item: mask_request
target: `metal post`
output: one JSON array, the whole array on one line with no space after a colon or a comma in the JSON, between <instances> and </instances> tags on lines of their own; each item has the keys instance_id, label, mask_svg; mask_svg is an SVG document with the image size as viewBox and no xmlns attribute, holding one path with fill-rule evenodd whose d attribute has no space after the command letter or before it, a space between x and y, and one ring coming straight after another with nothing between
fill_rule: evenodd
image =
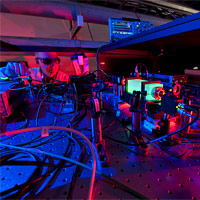
<instances>
[{"instance_id":1,"label":"metal post","mask_svg":"<svg viewBox=\"0 0 200 200\"><path fill-rule=\"evenodd\" d=\"M141 113L136 111L137 112L132 112L132 130L136 132L136 133L140 133L141 128L140 130L141 118Z\"/></svg>"},{"instance_id":2,"label":"metal post","mask_svg":"<svg viewBox=\"0 0 200 200\"><path fill-rule=\"evenodd\" d=\"M91 123L92 135L92 139L94 143L97 143L102 142L102 132L101 121L100 117L93 117L95 118L91 118Z\"/></svg>"}]
</instances>

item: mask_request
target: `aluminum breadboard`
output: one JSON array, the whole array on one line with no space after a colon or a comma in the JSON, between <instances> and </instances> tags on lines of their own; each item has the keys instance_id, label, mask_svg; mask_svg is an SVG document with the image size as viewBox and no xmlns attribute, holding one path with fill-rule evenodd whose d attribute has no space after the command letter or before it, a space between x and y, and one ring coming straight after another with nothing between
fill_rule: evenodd
<instances>
[{"instance_id":1,"label":"aluminum breadboard","mask_svg":"<svg viewBox=\"0 0 200 200\"><path fill-rule=\"evenodd\" d=\"M200 148L198 144L194 145L189 143L180 145L176 147L164 147L160 144L149 144L148 155L146 155L137 147L121 144L105 138L106 148L106 152L109 158L109 164L106 168L98 166L97 170L109 177L109 179L97 174L95 180L93 194L94 199L137 199L136 195L132 195L133 191L139 193L148 199L200 199L200 156L199 152ZM91 171L82 167L78 167L68 162L61 162L57 159L39 154L26 153L22 151L2 150L1 157L8 159L1 162L1 195L2 199L6 199L8 194L11 199L19 198L24 199L87 199L91 175ZM55 136L58 132L52 132L49 137L43 138L39 137L41 133L40 131L23 133L13 136L1 137L1 142L6 144L15 145L19 145L26 144L22 147L35 148L51 153L68 157L74 160L78 160L92 167L92 162L91 151L87 145L85 151L82 151L85 145L85 141L76 135L76 141L68 138L66 132L62 132ZM124 142L131 143L130 132L124 128L115 116L114 110L105 109L101 115L103 134ZM91 136L90 123L91 115L89 111L76 129L79 130L90 138ZM39 120L40 125L52 123L52 118L46 113L45 117ZM20 126L24 122L7 123L7 129L11 130ZM123 109L119 119L130 114L127 109ZM147 130L143 129L142 133L150 138L155 138ZM66 122L60 122L62 127L68 122L64 115L59 119ZM30 120L29 127L35 126L35 120ZM169 154L178 155L185 155L179 158L175 158ZM37 165L28 165L28 161L37 162ZM35 183L31 182L39 177L44 177ZM7 161L17 161L21 164L17 166L17 162L13 163ZM20 161L24 161L24 166ZM13 191L13 196L9 194ZM19 189L18 193L14 192ZM36 136L39 139L35 140ZM79 156L82 152L82 157ZM50 165L43 165L45 163Z\"/></svg>"}]
</instances>

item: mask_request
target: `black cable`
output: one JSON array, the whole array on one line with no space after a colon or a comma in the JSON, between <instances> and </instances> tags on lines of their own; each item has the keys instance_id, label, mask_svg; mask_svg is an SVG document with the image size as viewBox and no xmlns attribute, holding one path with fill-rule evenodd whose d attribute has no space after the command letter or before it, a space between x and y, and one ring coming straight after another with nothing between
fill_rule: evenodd
<instances>
[{"instance_id":1,"label":"black cable","mask_svg":"<svg viewBox=\"0 0 200 200\"><path fill-rule=\"evenodd\" d=\"M199 143L200 143L200 141L195 141L191 139L187 139L189 138L181 140L182 142L183 140L190 141L188 143L192 144ZM199 140L199 136L198 138L195 138ZM184 141L184 143L185 143L185 142Z\"/></svg>"},{"instance_id":2,"label":"black cable","mask_svg":"<svg viewBox=\"0 0 200 200\"><path fill-rule=\"evenodd\" d=\"M104 45L102 46L97 49L96 56L96 60L97 66L102 73L108 77L111 78L111 75L109 75L105 72L103 71L99 65L99 61L98 56L100 50L102 50L100 49L106 45Z\"/></svg>"},{"instance_id":3,"label":"black cable","mask_svg":"<svg viewBox=\"0 0 200 200\"><path fill-rule=\"evenodd\" d=\"M128 187L122 183L114 179L109 176L106 175L102 173L101 176L105 178L107 180L108 180L113 183L117 185L118 185L119 188L128 193L140 199L144 200L148 200L148 198L143 195L140 193L139 193L132 189Z\"/></svg>"},{"instance_id":4,"label":"black cable","mask_svg":"<svg viewBox=\"0 0 200 200\"><path fill-rule=\"evenodd\" d=\"M185 155L187 155L191 150L191 148L189 149L185 152L179 155L177 154L172 153L172 152L167 150L167 149L160 145L159 144L158 142L154 142L153 145L157 147L165 153L173 157L174 158L179 159L185 157ZM151 139L147 136L142 135L145 137L150 141ZM192 143L187 143L190 144Z\"/></svg>"},{"instance_id":5,"label":"black cable","mask_svg":"<svg viewBox=\"0 0 200 200\"><path fill-rule=\"evenodd\" d=\"M199 116L199 110L197 109L192 108L192 107L187 106L186 108L190 110L191 111L192 111L196 112L196 116L195 117L192 121L181 128L173 132L167 134L158 138L151 140L142 144L143 145L145 145L150 144L163 139L167 137L171 136L185 129L190 126L195 122L198 120ZM134 132L130 129L125 126L123 127L125 128L131 132L131 133L136 134L138 134ZM114 115L115 116L117 120L121 122L118 118ZM111 113L113 113L112 111ZM138 146L140 146L139 144Z\"/></svg>"},{"instance_id":6,"label":"black cable","mask_svg":"<svg viewBox=\"0 0 200 200\"><path fill-rule=\"evenodd\" d=\"M59 115L57 114L59 113L51 111L47 109L43 106L41 104L41 108L45 111L55 115ZM59 114L63 116L64 115L71 114L75 112L73 111L70 112L62 113ZM41 88L38 93L37 95L38 105L39 103L39 95L41 91L43 88ZM58 100L54 98L55 97L50 96L48 97L55 99L53 100ZM44 101L47 102L51 102L49 98L48 101Z\"/></svg>"},{"instance_id":7,"label":"black cable","mask_svg":"<svg viewBox=\"0 0 200 200\"><path fill-rule=\"evenodd\" d=\"M39 166L54 167L61 168L70 167L74 165L75 164L65 165L59 165L55 164L43 163L36 161L5 161L1 162L2 167L3 165L7 165L12 166L10 165L19 166Z\"/></svg>"},{"instance_id":8,"label":"black cable","mask_svg":"<svg viewBox=\"0 0 200 200\"><path fill-rule=\"evenodd\" d=\"M175 154L169 151L165 148L160 145L156 145L154 142L155 147L156 146L164 152L169 155L177 159L179 159L185 157L190 151L191 153L192 148L190 147L188 150L181 154L180 155L176 154Z\"/></svg>"},{"instance_id":9,"label":"black cable","mask_svg":"<svg viewBox=\"0 0 200 200\"><path fill-rule=\"evenodd\" d=\"M22 116L25 118L25 122L22 126L15 130L17 130L22 129L27 127L29 123L29 119L27 118L23 112L21 112ZM6 137L5 139L0 140L0 141L4 141L14 137L17 135L14 135L10 137ZM3 133L0 134L5 135Z\"/></svg>"},{"instance_id":10,"label":"black cable","mask_svg":"<svg viewBox=\"0 0 200 200\"><path fill-rule=\"evenodd\" d=\"M69 187L67 199L69 200L72 199L72 194L75 183L78 173L80 173L80 171L81 167L77 165L77 166L74 173L73 174L70 186ZM79 162L83 162L84 158L84 157L86 154L86 149L87 143L86 143L81 152L78 160Z\"/></svg>"},{"instance_id":11,"label":"black cable","mask_svg":"<svg viewBox=\"0 0 200 200\"><path fill-rule=\"evenodd\" d=\"M55 172L52 178L51 179L43 189L44 191L49 185L53 185L53 184L52 182L56 180L60 173L61 168L58 169L57 167L55 170ZM70 157L72 153L72 147L71 142L72 142L70 138L69 137L69 142L66 150L64 154L65 157ZM64 165L64 164L68 162L66 161L62 160L61 159L57 165L60 166ZM61 132L63 131L59 131L59 133ZM42 192L41 190L40 192Z\"/></svg>"},{"instance_id":12,"label":"black cable","mask_svg":"<svg viewBox=\"0 0 200 200\"><path fill-rule=\"evenodd\" d=\"M40 93L44 88L43 87L38 91L37 98L38 106L40 104L39 97Z\"/></svg>"},{"instance_id":13,"label":"black cable","mask_svg":"<svg viewBox=\"0 0 200 200\"><path fill-rule=\"evenodd\" d=\"M19 147L27 145L29 145L28 148L34 148L40 146L44 144L50 140L54 138L62 132L63 131L60 131L54 135L50 137L50 136L45 140L39 143L40 144L30 145L31 144L37 142L38 142L41 140L43 140L43 138L41 138L41 134L37 136L31 140L22 144L16 145L14 146L19 146ZM39 139L39 141L38 140L36 139Z\"/></svg>"},{"instance_id":14,"label":"black cable","mask_svg":"<svg viewBox=\"0 0 200 200\"><path fill-rule=\"evenodd\" d=\"M8 80L2 80L4 81L0 81L0 85L2 85L12 83L16 83L16 81L10 81L12 80L6 81Z\"/></svg>"},{"instance_id":15,"label":"black cable","mask_svg":"<svg viewBox=\"0 0 200 200\"><path fill-rule=\"evenodd\" d=\"M36 118L36 126L38 126L38 122L39 112L42 104L49 94L45 95L45 96L41 102L40 102L37 113Z\"/></svg>"},{"instance_id":16,"label":"black cable","mask_svg":"<svg viewBox=\"0 0 200 200\"><path fill-rule=\"evenodd\" d=\"M25 127L27 127L29 123L29 119L27 118L23 112L21 112L22 116L25 118L25 122L24 125L23 125L16 130L27 128Z\"/></svg>"},{"instance_id":17,"label":"black cable","mask_svg":"<svg viewBox=\"0 0 200 200\"><path fill-rule=\"evenodd\" d=\"M37 136L31 140L25 143L18 145L15 146L24 146L34 142L38 142L34 140L36 140L42 136L40 135L38 136ZM48 141L51 139L52 139L58 135L59 134L55 135L49 138L45 141L39 144L39 145L34 145L28 147L36 147ZM18 135L14 135L10 137L3 140L2 141L9 139ZM36 122L38 118L39 117L36 117ZM39 107L38 110L39 112Z\"/></svg>"},{"instance_id":18,"label":"black cable","mask_svg":"<svg viewBox=\"0 0 200 200\"><path fill-rule=\"evenodd\" d=\"M8 89L14 91L16 91L26 89L34 87L32 86L26 86L22 85L25 87L23 87L18 88L20 87L16 88L13 87L21 85L19 84L13 84L11 85L10 85Z\"/></svg>"},{"instance_id":19,"label":"black cable","mask_svg":"<svg viewBox=\"0 0 200 200\"><path fill-rule=\"evenodd\" d=\"M42 183L40 185L45 181L44 179L48 177L49 172L48 171L48 175L46 171L46 175L39 177L40 180L39 180L35 182L39 182L36 184L39 184L42 180ZM69 155L71 151L71 149L69 152L69 147L71 147L71 143L69 141L69 143L66 150L65 155L66 156L71 156ZM59 163L55 166L59 166L59 167L53 168L50 173L52 173L56 170L62 166L64 167L64 163L63 165L60 163L59 165ZM31 188L32 192L38 188L39 190L39 188L35 186ZM24 190L19 194L22 196L23 196L23 194L25 191ZM68 165L69 168L71 165ZM59 134L61 131L58 132L58 133ZM52 167L51 165L50 167ZM31 184L30 182L29 184ZM66 164L66 161L65 162ZM45 165L46 167L46 164Z\"/></svg>"},{"instance_id":20,"label":"black cable","mask_svg":"<svg viewBox=\"0 0 200 200\"><path fill-rule=\"evenodd\" d=\"M144 144L148 144L153 143L157 141L161 140L165 138L173 135L185 129L190 126L195 122L198 120L199 116L199 110L195 109L191 107L188 106L186 107L192 111L196 112L196 116L192 121L181 128L173 132L169 133L165 135L150 141L149 141Z\"/></svg>"},{"instance_id":21,"label":"black cable","mask_svg":"<svg viewBox=\"0 0 200 200\"><path fill-rule=\"evenodd\" d=\"M121 141L113 138L104 134L102 134L103 136L104 137L115 142L125 145L130 146L140 146L144 144L132 144L124 142Z\"/></svg>"},{"instance_id":22,"label":"black cable","mask_svg":"<svg viewBox=\"0 0 200 200\"><path fill-rule=\"evenodd\" d=\"M17 199L22 199L22 198L25 194L23 193L25 193L27 189L29 189L28 193L29 191L29 195L31 191L35 189L35 185L32 184L36 184L38 182L42 181L44 178L49 176L55 169L54 167L52 170L47 169L47 171L44 175L40 175L38 178L38 175L35 179L35 176L33 180L33 178L30 178L28 182L26 182L24 186L22 188L19 194Z\"/></svg>"},{"instance_id":23,"label":"black cable","mask_svg":"<svg viewBox=\"0 0 200 200\"><path fill-rule=\"evenodd\" d=\"M142 133L138 133L129 128L125 125L123 123L115 114L115 113L110 110L111 109L108 110L104 108L105 111L108 112L109 112L114 115L114 116L120 123L123 127L123 128L126 129L132 134L136 136ZM125 134L127 132L124 130ZM140 143L139 145L135 145L137 146L140 146ZM141 145L145 145L143 144L141 144Z\"/></svg>"},{"instance_id":24,"label":"black cable","mask_svg":"<svg viewBox=\"0 0 200 200\"><path fill-rule=\"evenodd\" d=\"M63 108L66 102L66 99L67 95L63 100L62 104L61 105L60 110L55 119L54 122L53 126L55 126L59 117L61 114Z\"/></svg>"},{"instance_id":25,"label":"black cable","mask_svg":"<svg viewBox=\"0 0 200 200\"><path fill-rule=\"evenodd\" d=\"M45 111L52 114L57 115L58 115L58 113L48 110L43 106L41 104L41 108ZM61 113L60 116L71 114L75 112L76 111L70 111L72 112ZM43 102L47 102L49 101L45 101Z\"/></svg>"},{"instance_id":26,"label":"black cable","mask_svg":"<svg viewBox=\"0 0 200 200\"><path fill-rule=\"evenodd\" d=\"M42 82L41 83L43 82L41 81L36 79L32 79L29 75L29 77L25 78L27 77L15 77L16 80L21 79L21 80L26 79L30 81Z\"/></svg>"},{"instance_id":27,"label":"black cable","mask_svg":"<svg viewBox=\"0 0 200 200\"><path fill-rule=\"evenodd\" d=\"M78 127L78 125L82 122L80 121L84 121L82 120L86 117L87 113L87 108L85 108L85 112L81 115L76 117L77 118L74 118L72 126L74 128Z\"/></svg>"},{"instance_id":28,"label":"black cable","mask_svg":"<svg viewBox=\"0 0 200 200\"><path fill-rule=\"evenodd\" d=\"M45 174L43 175L45 176L41 176L40 174L39 178L37 175L37 178L33 180L33 178L28 179L31 181L26 182L26 184L23 188L18 196L19 199L21 199L21 197L22 197L26 194L24 194L28 188L30 188L29 191L29 195L31 190L32 194L34 191L35 190L39 187L37 187L38 185L38 183L44 182L45 177L46 178L57 169L57 167L55 168L54 166L52 170L52 167L48 167L48 169L47 169ZM52 157L46 156L45 157L43 161L43 164L47 159L48 157L50 163L51 160L53 164L54 160ZM30 186L31 184L37 184L35 185L31 187Z\"/></svg>"},{"instance_id":29,"label":"black cable","mask_svg":"<svg viewBox=\"0 0 200 200\"><path fill-rule=\"evenodd\" d=\"M57 121L57 123L60 122L62 122L66 120L69 120L70 117L71 119L71 116L68 116L68 119L67 117L66 115L65 119L61 119ZM53 124L53 122L48 125L46 126L52 126ZM78 116L80 116L80 112L78 110Z\"/></svg>"},{"instance_id":30,"label":"black cable","mask_svg":"<svg viewBox=\"0 0 200 200\"><path fill-rule=\"evenodd\" d=\"M15 185L15 187L13 188L11 188L5 191L1 192L1 197L7 195L5 196L15 195L15 198L12 199L16 199L16 195L17 195L17 197L20 192L19 190L23 188L27 183L25 183L20 185ZM17 155L23 153L23 154L27 154L34 158L37 162L40 162L41 161L39 157L38 156L31 153L31 152L15 151L15 153L11 152L8 152L7 154L7 158L9 155L9 161L13 156L13 159L17 159L16 156ZM41 175L42 172L41 167L37 168L36 168L32 174L32 176L28 179L30 180L37 175Z\"/></svg>"},{"instance_id":31,"label":"black cable","mask_svg":"<svg viewBox=\"0 0 200 200\"><path fill-rule=\"evenodd\" d=\"M44 141L39 143L39 144L27 146L30 148L34 148L42 145L45 144L52 139L59 135L62 131L57 131L59 132L54 135L50 137L50 136ZM38 141L31 141L31 143L36 142L40 142ZM27 142L26 144L29 144L30 142L29 143ZM39 137L41 137L40 134ZM21 144L20 146L22 146ZM24 144L23 145L24 147Z\"/></svg>"}]
</instances>

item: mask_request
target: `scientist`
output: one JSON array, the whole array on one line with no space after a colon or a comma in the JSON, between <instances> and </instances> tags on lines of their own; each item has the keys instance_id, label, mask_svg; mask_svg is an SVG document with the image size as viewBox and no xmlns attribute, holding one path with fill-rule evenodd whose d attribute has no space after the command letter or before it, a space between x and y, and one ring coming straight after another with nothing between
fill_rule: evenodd
<instances>
[{"instance_id":1,"label":"scientist","mask_svg":"<svg viewBox=\"0 0 200 200\"><path fill-rule=\"evenodd\" d=\"M57 55L57 53L55 52L36 52L35 54L36 58L36 62L39 67L33 68L27 68L25 64L21 63L13 62L8 62L7 66L0 69L0 77L3 78L13 78L19 76L31 76L32 80L36 80L48 82L52 82L56 80L63 81L68 81L70 77L59 69L60 59Z\"/></svg>"}]
</instances>

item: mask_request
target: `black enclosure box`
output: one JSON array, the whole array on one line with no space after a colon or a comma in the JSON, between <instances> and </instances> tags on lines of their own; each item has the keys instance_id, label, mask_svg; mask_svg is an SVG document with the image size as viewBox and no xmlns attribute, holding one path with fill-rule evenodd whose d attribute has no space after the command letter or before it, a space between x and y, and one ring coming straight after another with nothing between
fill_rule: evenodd
<instances>
[{"instance_id":1,"label":"black enclosure box","mask_svg":"<svg viewBox=\"0 0 200 200\"><path fill-rule=\"evenodd\" d=\"M176 109L177 104L177 100L176 97L165 95L163 95L161 101L161 110L166 113L172 115L170 116L175 116L176 111L177 113L177 107Z\"/></svg>"}]
</instances>

